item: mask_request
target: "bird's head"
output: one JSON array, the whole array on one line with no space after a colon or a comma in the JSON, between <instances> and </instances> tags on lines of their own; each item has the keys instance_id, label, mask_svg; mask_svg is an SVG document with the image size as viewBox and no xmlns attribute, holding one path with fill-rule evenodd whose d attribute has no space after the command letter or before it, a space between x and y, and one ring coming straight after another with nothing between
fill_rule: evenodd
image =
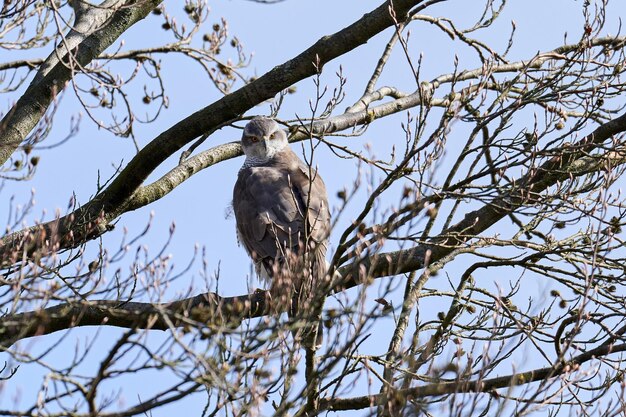
<instances>
[{"instance_id":1,"label":"bird's head","mask_svg":"<svg viewBox=\"0 0 626 417\"><path fill-rule=\"evenodd\" d=\"M284 149L288 144L287 135L273 119L262 117L256 117L249 122L244 128L241 143L244 152L246 156L246 162L254 164L266 162L274 157L274 155Z\"/></svg>"}]
</instances>

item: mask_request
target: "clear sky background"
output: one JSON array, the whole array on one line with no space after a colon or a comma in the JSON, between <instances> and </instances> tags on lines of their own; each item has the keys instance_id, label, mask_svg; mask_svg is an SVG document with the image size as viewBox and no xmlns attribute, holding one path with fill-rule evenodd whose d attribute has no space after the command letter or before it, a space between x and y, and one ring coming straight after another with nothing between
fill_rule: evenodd
<instances>
[{"instance_id":1,"label":"clear sky background","mask_svg":"<svg viewBox=\"0 0 626 417\"><path fill-rule=\"evenodd\" d=\"M106 235L103 242L114 245L119 241L124 227L133 235L142 231L152 211L154 215L153 228L142 242L155 252L165 243L170 224L175 221L176 231L168 250L179 269L187 264L196 245L205 248L208 272L221 271L220 294L225 295L243 294L260 283L249 278L250 264L244 250L237 246L233 216L226 216L232 197L232 189L242 159L238 158L212 167L194 176L165 197L150 206L122 216L115 231ZM247 53L254 53L250 66L241 72L260 75L298 54L323 36L338 31L380 4L382 0L287 0L270 6L242 0L210 1L211 13L205 30L222 17L228 21L229 31L238 37ZM114 171L114 167L131 159L136 151L131 140L113 137L83 117L79 133L62 147L37 152L41 160L35 177L27 183L6 183L0 194L0 220L7 217L11 195L17 202L26 203L34 189L36 205L27 223L40 218L51 219L57 207L64 213L74 192L80 204L86 202L95 193L98 174L107 179ZM512 0L493 27L476 35L501 53L506 47L513 19L517 27L514 46L508 56L510 60L533 58L534 53L562 46L566 31L570 42L577 42L582 32L582 0ZM137 126L137 138L141 147L177 121L222 97L195 64L185 60L164 57L162 66L169 106L153 124ZM452 71L456 54L460 68L475 68L481 64L467 48L452 40L424 22L412 25L409 50L416 61L422 55L422 79L426 80ZM331 90L336 87L339 65L347 79L345 100L339 109L349 106L360 96L379 56L392 31L387 30L356 50L326 65L321 80ZM392 145L404 141L399 124L406 116L399 115L372 126L362 137L338 141L362 150L367 143L378 157L387 158ZM337 191L350 186L356 175L355 162L333 158L323 149L315 158L327 186L332 205L338 205ZM0 383L0 408L16 402L25 405L33 402L31 386L39 386L46 371L43 367L23 367L9 383ZM483 1L456 0L429 8L427 14L451 18L460 29L472 25L482 11ZM161 16L151 15L122 36L126 48L143 47L166 40ZM279 116L284 119L310 116L308 101L314 97L314 84L310 78L297 84L297 93L287 96ZM392 85L410 93L416 88L403 56L397 49L378 85ZM58 141L67 134L69 117L80 111L75 98L69 93L62 101L48 144ZM178 405L170 405L152 412L152 416L199 415L205 401L203 395L196 395ZM166 294L173 299L194 281L195 294L205 291L200 272L202 265L197 263ZM126 404L134 404L147 386L160 384L159 377L151 378L145 374L122 389ZM95 328L73 329L73 336L64 341L65 346L46 360L66 360L72 344L93 335ZM619 17L626 17L626 1L613 0L609 7L607 30L613 34L619 31ZM200 149L239 139L241 131L227 128L211 136ZM54 334L25 341L35 351L61 336ZM382 353L387 347L387 339L378 336L369 346L371 353ZM182 2L165 1L166 11L182 15ZM178 154L149 179L154 180L177 164ZM119 334L119 329L104 329L97 348L107 350L106 333ZM0 61L5 62L19 58L23 54L2 51ZM268 114L268 104L251 109L250 114ZM341 231L350 220L348 210L336 230ZM168 334L154 332L155 343ZM528 293L538 295L542 288L539 284ZM4 100L0 105L5 112L12 102ZM367 190L352 205L356 209ZM136 95L137 107L141 106L141 95ZM339 238L337 233L331 237L331 245ZM11 99L18 98L19 90Z\"/></svg>"}]
</instances>

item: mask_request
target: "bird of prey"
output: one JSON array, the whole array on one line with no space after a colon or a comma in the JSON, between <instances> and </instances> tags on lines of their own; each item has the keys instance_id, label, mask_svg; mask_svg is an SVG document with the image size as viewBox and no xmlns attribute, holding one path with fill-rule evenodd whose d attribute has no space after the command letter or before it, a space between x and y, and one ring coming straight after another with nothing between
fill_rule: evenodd
<instances>
[{"instance_id":1,"label":"bird of prey","mask_svg":"<svg viewBox=\"0 0 626 417\"><path fill-rule=\"evenodd\" d=\"M300 311L300 316L308 317L315 296L319 300L323 295L315 292L324 282L327 270L326 258L327 242L330 231L330 215L325 185L316 169L305 164L290 148L286 134L273 119L258 117L251 120L244 128L241 143L246 158L239 172L233 192L233 205L239 242L244 246L255 265L257 274L262 280L269 281L272 304L277 311L288 311L292 318ZM317 322L304 327L302 337L305 347L312 345L310 335L318 326ZM321 334L317 334L315 343L319 344Z\"/></svg>"}]
</instances>

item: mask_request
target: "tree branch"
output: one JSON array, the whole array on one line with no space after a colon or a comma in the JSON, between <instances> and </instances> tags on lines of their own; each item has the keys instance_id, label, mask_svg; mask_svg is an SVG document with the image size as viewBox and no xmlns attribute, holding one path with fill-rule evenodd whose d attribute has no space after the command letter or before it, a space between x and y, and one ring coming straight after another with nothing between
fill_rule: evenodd
<instances>
[{"instance_id":1,"label":"tree branch","mask_svg":"<svg viewBox=\"0 0 626 417\"><path fill-rule=\"evenodd\" d=\"M576 371L581 364L609 354L626 351L626 344L615 345L609 344L604 344L571 359L566 363L561 362L552 366L495 378L483 380L445 382L426 385L394 391L394 394L406 399L435 396L458 393L487 393L496 389L524 385L534 382L541 381L567 373ZM378 394L349 398L324 398L320 400L318 411L330 411L353 410L372 407L377 405L382 396Z\"/></svg>"},{"instance_id":2,"label":"tree branch","mask_svg":"<svg viewBox=\"0 0 626 417\"><path fill-rule=\"evenodd\" d=\"M41 119L56 96L64 89L66 84L76 73L76 64L82 68L99 55L130 27L148 15L162 0L139 1L131 6L124 6L117 0L106 0L103 4L82 15L75 24L75 29L70 32L40 67L39 72L17 102L0 122L0 164L4 164Z\"/></svg>"}]
</instances>

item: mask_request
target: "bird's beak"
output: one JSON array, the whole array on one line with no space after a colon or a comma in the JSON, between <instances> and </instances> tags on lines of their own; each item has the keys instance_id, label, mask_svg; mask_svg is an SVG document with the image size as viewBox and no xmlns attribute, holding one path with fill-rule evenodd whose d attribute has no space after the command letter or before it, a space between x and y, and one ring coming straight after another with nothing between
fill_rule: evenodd
<instances>
[{"instance_id":1,"label":"bird's beak","mask_svg":"<svg viewBox=\"0 0 626 417\"><path fill-rule=\"evenodd\" d=\"M269 136L263 136L261 142L262 142L265 149L266 151L268 148L270 143L270 139Z\"/></svg>"}]
</instances>

